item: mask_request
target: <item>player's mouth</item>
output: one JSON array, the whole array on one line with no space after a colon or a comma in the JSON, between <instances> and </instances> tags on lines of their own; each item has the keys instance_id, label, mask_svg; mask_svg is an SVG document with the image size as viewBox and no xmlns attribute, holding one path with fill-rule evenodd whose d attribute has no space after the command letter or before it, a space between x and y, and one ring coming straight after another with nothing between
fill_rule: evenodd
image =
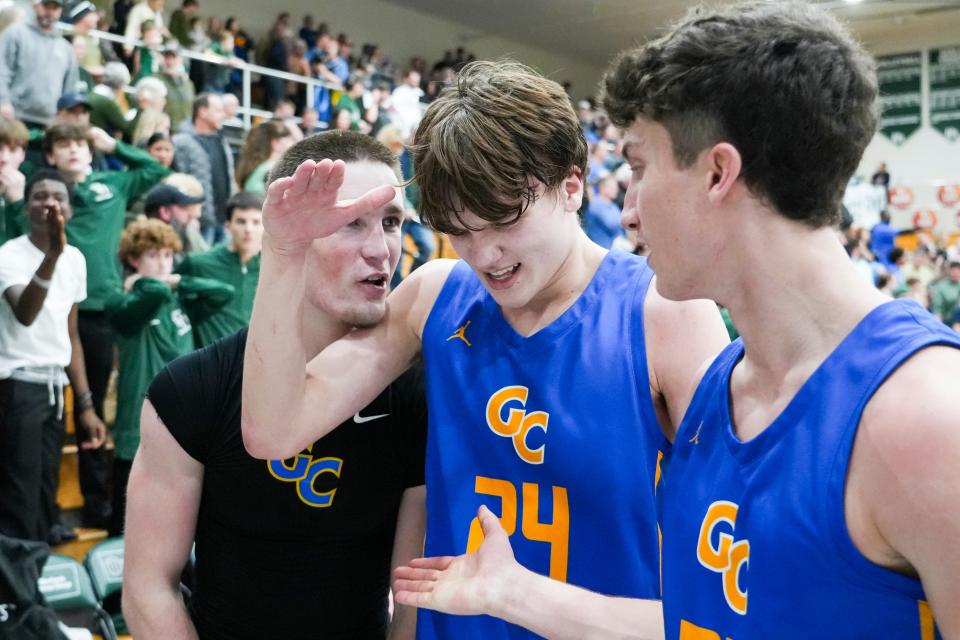
<instances>
[{"instance_id":1,"label":"player's mouth","mask_svg":"<svg viewBox=\"0 0 960 640\"><path fill-rule=\"evenodd\" d=\"M367 294L373 297L381 297L387 291L389 284L389 277L387 273L380 273L372 274L358 283Z\"/></svg>"},{"instance_id":2,"label":"player's mouth","mask_svg":"<svg viewBox=\"0 0 960 640\"><path fill-rule=\"evenodd\" d=\"M493 271L486 271L484 273L488 286L493 289L506 289L513 285L516 280L519 271L521 267L521 263L516 263L505 268Z\"/></svg>"}]
</instances>

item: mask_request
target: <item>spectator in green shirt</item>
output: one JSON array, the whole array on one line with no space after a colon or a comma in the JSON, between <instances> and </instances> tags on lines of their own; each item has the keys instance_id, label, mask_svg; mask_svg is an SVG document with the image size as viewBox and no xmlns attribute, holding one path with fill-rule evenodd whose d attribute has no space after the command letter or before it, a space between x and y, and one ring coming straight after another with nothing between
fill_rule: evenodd
<instances>
[{"instance_id":1,"label":"spectator in green shirt","mask_svg":"<svg viewBox=\"0 0 960 640\"><path fill-rule=\"evenodd\" d=\"M217 310L233 298L233 287L222 282L172 273L173 257L182 247L179 237L172 227L157 219L139 219L132 222L122 234L119 251L119 258L135 272L125 280L123 291L113 295L107 302L106 314L117 331L120 361L117 388L117 413L115 425L113 517L111 521L110 535L121 534L126 498L126 480L140 440L139 421L144 395L152 379L170 361L193 350L194 338L189 317L192 313Z\"/></svg>"},{"instance_id":2,"label":"spectator in green shirt","mask_svg":"<svg viewBox=\"0 0 960 640\"><path fill-rule=\"evenodd\" d=\"M25 234L28 226L23 213L25 178L19 169L25 158L25 151L28 139L28 132L24 124L17 120L0 116L0 246L8 240Z\"/></svg>"},{"instance_id":3,"label":"spectator in green shirt","mask_svg":"<svg viewBox=\"0 0 960 640\"><path fill-rule=\"evenodd\" d=\"M121 290L121 269L117 253L128 205L170 172L146 152L118 141L101 130L78 124L60 123L49 127L43 138L43 149L47 160L72 187L70 199L74 214L65 228L69 243L81 251L87 262L87 298L79 304L78 325L95 412L103 419L103 404L114 359L115 338L110 324L103 314L107 298ZM84 498L84 525L100 527L107 526L109 515L109 465L102 447L79 452L80 487ZM124 171L93 171L91 165L93 148L118 157L128 168Z\"/></svg>"},{"instance_id":4,"label":"spectator in green shirt","mask_svg":"<svg viewBox=\"0 0 960 640\"><path fill-rule=\"evenodd\" d=\"M942 278L931 286L931 312L945 323L952 326L954 322L960 303L960 262L949 262L947 277Z\"/></svg>"},{"instance_id":5,"label":"spectator in green shirt","mask_svg":"<svg viewBox=\"0 0 960 640\"><path fill-rule=\"evenodd\" d=\"M370 124L363 119L364 114L362 108L364 88L362 78L355 75L351 75L344 84L344 91L339 94L339 98L335 104L335 109L339 111L349 111L351 119L350 129L354 131L359 131L363 133L370 133L371 128Z\"/></svg>"},{"instance_id":6,"label":"spectator in green shirt","mask_svg":"<svg viewBox=\"0 0 960 640\"><path fill-rule=\"evenodd\" d=\"M274 164L295 141L289 128L280 119L273 119L257 125L247 135L239 155L235 175L238 187L243 191L264 194L267 175Z\"/></svg>"},{"instance_id":7,"label":"spectator in green shirt","mask_svg":"<svg viewBox=\"0 0 960 640\"><path fill-rule=\"evenodd\" d=\"M119 99L131 79L129 71L123 63L117 62L109 62L105 67L101 83L96 85L86 96L86 101L90 109L89 119L91 124L101 128L112 134L120 133L125 139L129 139L132 132L132 123L125 118Z\"/></svg>"},{"instance_id":8,"label":"spectator in green shirt","mask_svg":"<svg viewBox=\"0 0 960 640\"><path fill-rule=\"evenodd\" d=\"M232 334L248 324L252 310L253 300L260 274L260 255L262 244L262 210L263 198L259 193L239 192L228 201L226 228L230 239L228 244L219 245L208 251L188 254L175 271L183 275L213 279L231 285L235 292L233 299L226 305L218 309L206 308L195 308L190 311L197 347L204 347L221 338Z\"/></svg>"},{"instance_id":9,"label":"spectator in green shirt","mask_svg":"<svg viewBox=\"0 0 960 640\"><path fill-rule=\"evenodd\" d=\"M196 15L199 7L197 0L184 0L179 8L175 10L171 16L169 28L171 34L182 46L187 47L191 46L190 31L190 19Z\"/></svg>"}]
</instances>

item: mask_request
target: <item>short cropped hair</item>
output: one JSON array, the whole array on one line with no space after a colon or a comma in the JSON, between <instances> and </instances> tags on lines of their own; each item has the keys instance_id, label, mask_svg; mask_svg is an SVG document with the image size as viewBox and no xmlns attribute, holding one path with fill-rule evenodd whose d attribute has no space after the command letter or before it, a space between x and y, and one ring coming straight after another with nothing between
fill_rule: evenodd
<instances>
[{"instance_id":1,"label":"short cropped hair","mask_svg":"<svg viewBox=\"0 0 960 640\"><path fill-rule=\"evenodd\" d=\"M742 156L742 176L747 187L783 215L816 228L839 222L841 196L877 126L877 81L873 61L837 20L824 11L803 2L751 2L711 10L693 9L666 36L620 55L602 81L603 103L613 123L626 129L640 116L663 125L671 137L675 161L681 167L690 167L702 151L719 142L730 142Z\"/></svg>"},{"instance_id":2,"label":"short cropped hair","mask_svg":"<svg viewBox=\"0 0 960 640\"><path fill-rule=\"evenodd\" d=\"M245 210L249 209L262 210L264 198L262 194L246 191L242 191L231 196L226 205L226 220L231 221L236 210Z\"/></svg>"},{"instance_id":3,"label":"short cropped hair","mask_svg":"<svg viewBox=\"0 0 960 640\"><path fill-rule=\"evenodd\" d=\"M218 95L210 92L203 92L196 96L192 104L192 120L195 122L201 109L205 109L209 107L211 98Z\"/></svg>"},{"instance_id":4,"label":"short cropped hair","mask_svg":"<svg viewBox=\"0 0 960 640\"><path fill-rule=\"evenodd\" d=\"M22 122L16 119L0 116L0 146L25 149L28 141L29 135L27 128Z\"/></svg>"},{"instance_id":5,"label":"short cropped hair","mask_svg":"<svg viewBox=\"0 0 960 640\"><path fill-rule=\"evenodd\" d=\"M64 123L56 123L47 128L44 134L43 141L43 149L46 154L51 154L57 143L64 141L85 141L90 149L93 150L94 144L89 125L84 124Z\"/></svg>"},{"instance_id":6,"label":"short cropped hair","mask_svg":"<svg viewBox=\"0 0 960 640\"><path fill-rule=\"evenodd\" d=\"M561 86L523 65L512 61L475 61L464 66L453 85L447 88L428 107L418 127L411 149L416 182L420 188L420 216L435 230L454 233L468 227L461 218L465 209L487 221L503 224L514 223L538 197L538 188L531 178L545 185L548 191L557 189L575 166L584 173L587 160L587 149L583 131L567 95Z\"/></svg>"},{"instance_id":7,"label":"short cropped hair","mask_svg":"<svg viewBox=\"0 0 960 640\"><path fill-rule=\"evenodd\" d=\"M179 236L172 226L156 218L137 218L124 229L120 239L118 254L119 258L123 263L127 264L129 259L138 258L150 250L170 249L175 252L180 252L182 248L182 243Z\"/></svg>"},{"instance_id":8,"label":"short cropped hair","mask_svg":"<svg viewBox=\"0 0 960 640\"><path fill-rule=\"evenodd\" d=\"M399 174L397 158L381 143L366 135L350 131L339 131L333 130L306 137L287 149L271 170L266 181L267 187L278 178L291 176L304 161L309 160L319 161L323 159L340 160L347 162L369 161L383 163Z\"/></svg>"},{"instance_id":9,"label":"short cropped hair","mask_svg":"<svg viewBox=\"0 0 960 640\"><path fill-rule=\"evenodd\" d=\"M58 182L65 185L69 197L72 198L73 194L73 185L63 178L59 172L54 169L40 169L33 173L26 181L24 191L24 200L29 202L34 186L38 183L44 181L49 181Z\"/></svg>"}]
</instances>

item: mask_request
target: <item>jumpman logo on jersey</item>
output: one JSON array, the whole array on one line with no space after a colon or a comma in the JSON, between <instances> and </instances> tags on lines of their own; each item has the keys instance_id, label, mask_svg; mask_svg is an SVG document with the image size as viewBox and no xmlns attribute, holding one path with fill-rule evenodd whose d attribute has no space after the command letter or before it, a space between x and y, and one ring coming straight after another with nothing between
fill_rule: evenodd
<instances>
[{"instance_id":1,"label":"jumpman logo on jersey","mask_svg":"<svg viewBox=\"0 0 960 640\"><path fill-rule=\"evenodd\" d=\"M700 433L702 429L703 422L701 421L694 436L688 441L694 445L698 445L700 441Z\"/></svg>"},{"instance_id":2,"label":"jumpman logo on jersey","mask_svg":"<svg viewBox=\"0 0 960 640\"><path fill-rule=\"evenodd\" d=\"M470 341L466 339L465 333L472 321L467 321L464 325L459 328L454 334L447 338L447 342L454 339L459 339L463 341L468 347L472 345Z\"/></svg>"}]
</instances>

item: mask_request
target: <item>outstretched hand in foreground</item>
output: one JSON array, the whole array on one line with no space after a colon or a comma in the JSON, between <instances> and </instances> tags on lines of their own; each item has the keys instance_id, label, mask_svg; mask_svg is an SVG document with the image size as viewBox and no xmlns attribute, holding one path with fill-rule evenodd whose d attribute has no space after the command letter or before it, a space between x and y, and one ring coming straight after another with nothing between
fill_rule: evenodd
<instances>
[{"instance_id":1,"label":"outstretched hand in foreground","mask_svg":"<svg viewBox=\"0 0 960 640\"><path fill-rule=\"evenodd\" d=\"M425 608L452 614L465 615L490 614L498 597L502 596L505 588L517 573L524 570L516 561L506 533L496 516L484 506L478 509L478 516L485 538L476 552L463 555L413 559L409 565L397 567L394 572L395 601L400 604Z\"/></svg>"}]
</instances>

